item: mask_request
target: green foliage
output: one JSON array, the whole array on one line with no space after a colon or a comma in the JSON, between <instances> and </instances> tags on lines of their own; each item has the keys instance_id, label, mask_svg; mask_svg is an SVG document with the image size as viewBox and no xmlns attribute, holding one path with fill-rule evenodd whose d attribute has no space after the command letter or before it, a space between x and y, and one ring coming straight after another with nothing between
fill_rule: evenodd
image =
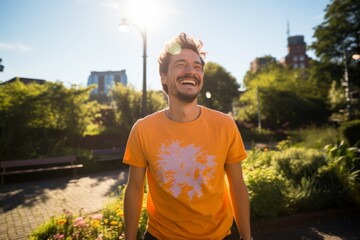
<instances>
[{"instance_id":1,"label":"green foliage","mask_svg":"<svg viewBox=\"0 0 360 240\"><path fill-rule=\"evenodd\" d=\"M324 22L315 28L314 36L316 40L311 46L315 51L316 55L320 58L322 62L342 61L344 48L349 52L353 52L359 45L360 19L360 5L358 1L346 0L334 0L326 7L325 13Z\"/></svg>"},{"instance_id":2,"label":"green foliage","mask_svg":"<svg viewBox=\"0 0 360 240\"><path fill-rule=\"evenodd\" d=\"M128 136L133 125L136 121L142 117L142 96L140 92L137 92L134 88L130 87L126 87L121 84L118 84L111 90L112 104L114 112L115 122L114 130L122 135ZM147 110L148 114L149 114L164 108L166 106L166 102L163 93L159 91L148 91L147 96Z\"/></svg>"},{"instance_id":3,"label":"green foliage","mask_svg":"<svg viewBox=\"0 0 360 240\"><path fill-rule=\"evenodd\" d=\"M266 129L251 128L247 128L240 126L239 129L241 133L243 139L246 139L247 141L262 142L274 142L282 140L285 138L285 134L282 132L274 132L270 130Z\"/></svg>"},{"instance_id":4,"label":"green foliage","mask_svg":"<svg viewBox=\"0 0 360 240\"><path fill-rule=\"evenodd\" d=\"M118 126L124 134L128 135L130 131L132 126L141 116L142 108L141 106L142 100L140 92L136 92L132 87L126 87L121 84L117 84L111 91L112 102L113 108L115 111L116 126Z\"/></svg>"},{"instance_id":5,"label":"green foliage","mask_svg":"<svg viewBox=\"0 0 360 240\"><path fill-rule=\"evenodd\" d=\"M263 151L257 148L248 152L249 156L243 163L244 173L249 190L252 207L251 215L255 218L267 218L277 216L280 214L294 213L348 206L360 203L360 150L354 147L350 148L345 143L327 145L324 149L312 149L293 147L290 140L284 140L279 151ZM269 202L275 202L280 204L269 207L262 200ZM268 179L274 180L274 186L268 183ZM248 181L250 175L251 181Z\"/></svg>"},{"instance_id":6,"label":"green foliage","mask_svg":"<svg viewBox=\"0 0 360 240\"><path fill-rule=\"evenodd\" d=\"M234 77L221 66L218 64L213 62L209 62L205 64L204 80L204 84L201 92L199 96L199 103L214 109L227 113L232 112L232 105L233 101L239 97L239 85ZM211 92L211 98L206 98L206 92Z\"/></svg>"},{"instance_id":7,"label":"green foliage","mask_svg":"<svg viewBox=\"0 0 360 240\"><path fill-rule=\"evenodd\" d=\"M264 168L257 168L251 171L246 172L245 179L248 189L250 198L251 214L252 218L273 218L279 215L284 213L286 209L286 186L287 184L285 179L280 175L271 167L267 168L263 167Z\"/></svg>"},{"instance_id":8,"label":"green foliage","mask_svg":"<svg viewBox=\"0 0 360 240\"><path fill-rule=\"evenodd\" d=\"M311 149L299 148L291 147L285 150L277 152L272 155L272 164L278 173L281 173L284 177L290 181L295 184L299 184L302 178L310 177L314 175L320 167L326 164L326 160L322 153L315 149Z\"/></svg>"},{"instance_id":9,"label":"green foliage","mask_svg":"<svg viewBox=\"0 0 360 240\"><path fill-rule=\"evenodd\" d=\"M288 139L292 145L300 147L322 149L324 145L331 144L336 144L340 140L340 136L339 132L336 128L332 127L317 127L311 126L313 127L304 128L288 131L289 139Z\"/></svg>"},{"instance_id":10,"label":"green foliage","mask_svg":"<svg viewBox=\"0 0 360 240\"><path fill-rule=\"evenodd\" d=\"M311 176L306 176L301 179L301 183L297 185L293 185L293 189L290 193L290 198L291 200L289 205L294 211L317 210L338 207L342 207L360 203L360 163L360 154L359 149L349 148L344 144L342 143L338 145L328 145L324 148L326 155L326 164L318 168L317 172Z\"/></svg>"},{"instance_id":11,"label":"green foliage","mask_svg":"<svg viewBox=\"0 0 360 240\"><path fill-rule=\"evenodd\" d=\"M351 146L355 146L360 147L360 119L356 120L355 120L348 122L346 122L341 125L339 129L344 140L347 144Z\"/></svg>"},{"instance_id":12,"label":"green foliage","mask_svg":"<svg viewBox=\"0 0 360 240\"><path fill-rule=\"evenodd\" d=\"M328 99L331 110L337 112L341 109L345 108L346 99L345 95L345 91L343 88L339 87L336 81L333 81L330 88L328 95Z\"/></svg>"},{"instance_id":13,"label":"green foliage","mask_svg":"<svg viewBox=\"0 0 360 240\"><path fill-rule=\"evenodd\" d=\"M286 69L280 66L275 65L253 75L251 80L249 76L246 83L247 91L239 98L239 105L240 109L236 119L242 121L256 123L260 117L263 127L268 128L275 129L287 127L298 127L304 125L323 123L327 121L329 114L323 94L319 94L322 90L323 86L314 80L308 78L305 71Z\"/></svg>"},{"instance_id":14,"label":"green foliage","mask_svg":"<svg viewBox=\"0 0 360 240\"><path fill-rule=\"evenodd\" d=\"M86 133L88 125L92 122L95 114L98 109L98 105L93 102L88 102L89 91L93 88L75 88L67 89L60 83L55 83L47 82L44 84L25 84L19 81L1 85L0 88L0 156L6 159L17 158L38 157L42 155L48 155L52 152L57 152L66 147L75 147L79 146L81 137Z\"/></svg>"}]
</instances>

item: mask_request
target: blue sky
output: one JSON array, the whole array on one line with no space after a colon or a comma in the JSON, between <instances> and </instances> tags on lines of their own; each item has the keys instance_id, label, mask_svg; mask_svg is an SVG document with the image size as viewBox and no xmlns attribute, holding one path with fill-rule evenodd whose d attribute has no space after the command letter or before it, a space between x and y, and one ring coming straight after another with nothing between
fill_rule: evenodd
<instances>
[{"instance_id":1,"label":"blue sky","mask_svg":"<svg viewBox=\"0 0 360 240\"><path fill-rule=\"evenodd\" d=\"M266 55L271 55L279 60L287 54L287 21L290 27L290 35L304 35L307 45L313 42L314 27L323 22L324 10L331 0L161 0L18 0L0 0L0 57L5 68L4 72L0 72L0 81L6 81L16 76L43 79L51 81L62 81L68 87L71 83L85 87L91 71L126 70L129 83L139 90L142 88L142 39L140 33L133 27L125 34L116 29L122 18L127 18L141 28L146 26L148 35L147 79L149 89L161 89L158 72L157 57L165 42L181 32L186 32L204 41L204 50L208 52L207 61L212 61L222 65L240 84L253 59ZM309 50L308 55L314 58L314 53Z\"/></svg>"}]
</instances>

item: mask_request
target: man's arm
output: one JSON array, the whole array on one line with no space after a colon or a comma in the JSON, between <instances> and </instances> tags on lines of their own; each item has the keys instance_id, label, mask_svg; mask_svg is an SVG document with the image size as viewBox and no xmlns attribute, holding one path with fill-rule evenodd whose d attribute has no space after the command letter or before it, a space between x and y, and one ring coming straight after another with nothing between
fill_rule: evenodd
<instances>
[{"instance_id":1,"label":"man's arm","mask_svg":"<svg viewBox=\"0 0 360 240\"><path fill-rule=\"evenodd\" d=\"M135 240L136 238L138 227L142 207L144 188L144 183L146 168L137 167L133 166L130 166L129 171L128 183L125 191L124 204L125 228L125 236L127 240Z\"/></svg>"},{"instance_id":2,"label":"man's arm","mask_svg":"<svg viewBox=\"0 0 360 240\"><path fill-rule=\"evenodd\" d=\"M233 164L226 164L225 168L229 183L229 187L231 200L235 219L238 229L242 239L247 240L251 240L250 217L250 207L248 191L243 178L241 163L237 163Z\"/></svg>"}]
</instances>

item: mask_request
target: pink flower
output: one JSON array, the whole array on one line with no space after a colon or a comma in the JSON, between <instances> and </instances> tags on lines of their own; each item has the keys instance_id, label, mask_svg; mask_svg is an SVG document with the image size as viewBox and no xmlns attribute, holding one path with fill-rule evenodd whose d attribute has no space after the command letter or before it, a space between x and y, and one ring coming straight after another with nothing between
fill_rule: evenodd
<instances>
[{"instance_id":1,"label":"pink flower","mask_svg":"<svg viewBox=\"0 0 360 240\"><path fill-rule=\"evenodd\" d=\"M64 234L57 234L54 236L56 240L60 239L64 239Z\"/></svg>"},{"instance_id":2,"label":"pink flower","mask_svg":"<svg viewBox=\"0 0 360 240\"><path fill-rule=\"evenodd\" d=\"M79 217L75 219L74 222L74 226L77 227L84 227L86 224L84 218L85 217Z\"/></svg>"},{"instance_id":3,"label":"pink flower","mask_svg":"<svg viewBox=\"0 0 360 240\"><path fill-rule=\"evenodd\" d=\"M101 220L103 216L102 214L96 214L92 216L92 220Z\"/></svg>"},{"instance_id":4,"label":"pink flower","mask_svg":"<svg viewBox=\"0 0 360 240\"><path fill-rule=\"evenodd\" d=\"M96 240L103 240L103 234L101 233L97 238Z\"/></svg>"}]
</instances>

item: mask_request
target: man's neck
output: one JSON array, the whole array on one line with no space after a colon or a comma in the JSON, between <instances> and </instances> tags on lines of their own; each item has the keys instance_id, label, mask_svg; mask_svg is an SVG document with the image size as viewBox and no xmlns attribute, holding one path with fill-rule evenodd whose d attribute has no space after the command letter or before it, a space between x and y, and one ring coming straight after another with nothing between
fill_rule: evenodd
<instances>
[{"instance_id":1,"label":"man's neck","mask_svg":"<svg viewBox=\"0 0 360 240\"><path fill-rule=\"evenodd\" d=\"M199 117L201 112L201 109L199 105L197 105L197 101L195 101L191 103L173 103L169 102L169 108L165 110L166 115L169 119L173 121L182 123L189 122L193 121Z\"/></svg>"}]
</instances>

